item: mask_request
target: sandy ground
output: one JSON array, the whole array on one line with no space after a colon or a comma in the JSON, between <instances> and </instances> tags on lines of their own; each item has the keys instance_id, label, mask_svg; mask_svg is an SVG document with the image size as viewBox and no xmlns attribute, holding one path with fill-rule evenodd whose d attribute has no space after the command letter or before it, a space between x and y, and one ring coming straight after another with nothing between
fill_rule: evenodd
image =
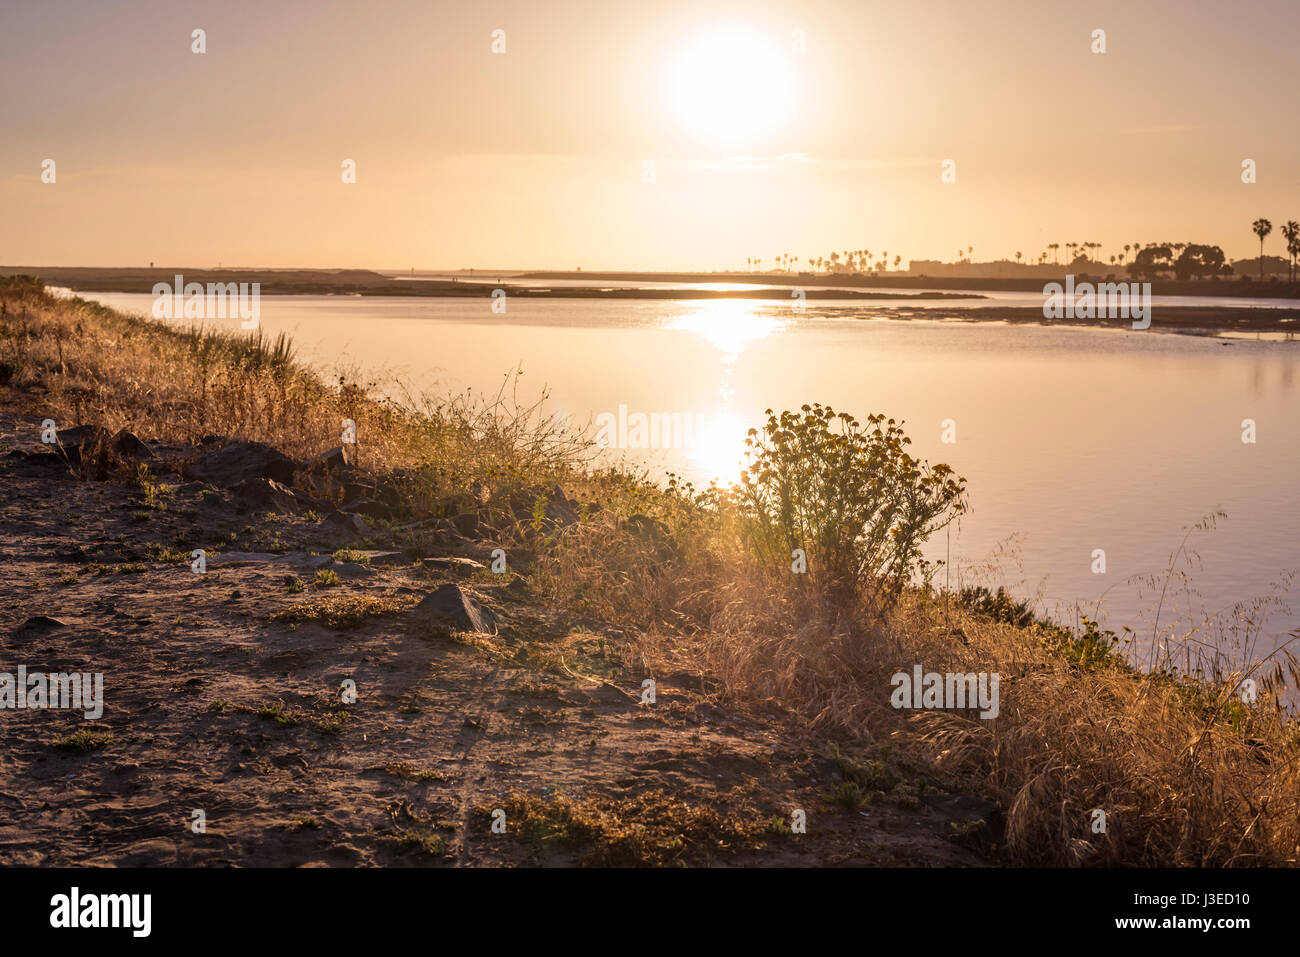
<instances>
[{"instance_id":1,"label":"sandy ground","mask_svg":"<svg viewBox=\"0 0 1300 957\"><path fill-rule=\"evenodd\" d=\"M241 512L228 494L174 477L163 508L149 507L137 485L78 480L39 440L39 416L0 414L0 670L103 672L105 709L98 722L65 710L0 710L0 865L261 865L282 866L567 864L862 865L974 866L984 862L968 832L988 806L906 781L860 810L850 811L826 797L845 777L820 744L801 737L780 716L719 708L698 676L660 675L654 705L640 702L640 677L626 673L610 650L618 634L536 604L524 577L443 569L383 553L383 534L355 546L376 551L369 566L326 558L346 543L313 516ZM410 605L448 581L456 581L495 618L494 636L439 628ZM289 608L305 612L347 599L377 599L393 610L352 623L271 618ZM66 751L55 743L83 729L112 738L85 752ZM210 549L208 573L199 575L164 547ZM785 834L771 819L788 822L795 807L806 811L807 834ZM566 670L528 667L562 647ZM329 565L339 583L317 588L318 565ZM345 679L356 682L356 703L340 701ZM505 810L505 833L493 833L491 811ZM447 554L476 555L475 546L462 543ZM192 829L196 809L205 815L206 831Z\"/></svg>"}]
</instances>

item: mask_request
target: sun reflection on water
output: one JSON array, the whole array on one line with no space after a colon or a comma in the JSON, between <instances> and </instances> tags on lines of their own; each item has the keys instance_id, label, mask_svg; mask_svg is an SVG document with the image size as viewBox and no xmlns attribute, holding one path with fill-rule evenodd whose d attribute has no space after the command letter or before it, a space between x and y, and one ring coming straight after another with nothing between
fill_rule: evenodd
<instances>
[{"instance_id":1,"label":"sun reflection on water","mask_svg":"<svg viewBox=\"0 0 1300 957\"><path fill-rule=\"evenodd\" d=\"M763 310L753 301L720 299L704 301L694 304L692 311L667 322L666 328L694 333L703 337L721 353L722 361L729 363L735 362L748 343L771 335L785 329L785 321Z\"/></svg>"},{"instance_id":2,"label":"sun reflection on water","mask_svg":"<svg viewBox=\"0 0 1300 957\"><path fill-rule=\"evenodd\" d=\"M736 393L731 379L732 369L749 343L779 333L787 327L787 321L773 314L771 305L745 300L710 300L692 304L690 311L667 322L665 328L698 334L717 350L722 365L717 405L699 417L699 426L693 442L685 452L693 474L705 480L728 484L738 481L744 458L746 425L734 407Z\"/></svg>"}]
</instances>

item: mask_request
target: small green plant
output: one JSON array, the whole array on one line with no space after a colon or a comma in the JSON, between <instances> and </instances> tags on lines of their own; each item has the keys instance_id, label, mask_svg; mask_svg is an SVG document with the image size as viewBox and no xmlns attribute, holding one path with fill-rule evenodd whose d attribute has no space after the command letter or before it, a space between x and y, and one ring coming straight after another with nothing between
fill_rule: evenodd
<instances>
[{"instance_id":1,"label":"small green plant","mask_svg":"<svg viewBox=\"0 0 1300 957\"><path fill-rule=\"evenodd\" d=\"M824 797L831 802L838 805L851 812L859 810L869 801L869 797L855 780L844 780L837 785Z\"/></svg>"},{"instance_id":2,"label":"small green plant","mask_svg":"<svg viewBox=\"0 0 1300 957\"><path fill-rule=\"evenodd\" d=\"M341 548L333 553L334 560L341 563L351 563L369 567L371 563L370 556L361 551L349 548Z\"/></svg>"},{"instance_id":3,"label":"small green plant","mask_svg":"<svg viewBox=\"0 0 1300 957\"><path fill-rule=\"evenodd\" d=\"M67 736L57 739L53 743L54 748L68 752L84 754L98 750L112 743L113 735L108 732L94 732L87 729L82 729Z\"/></svg>"},{"instance_id":4,"label":"small green plant","mask_svg":"<svg viewBox=\"0 0 1300 957\"><path fill-rule=\"evenodd\" d=\"M147 561L169 564L188 563L190 559L190 552L182 549L158 543L151 543L146 546L146 557Z\"/></svg>"},{"instance_id":5,"label":"small green plant","mask_svg":"<svg viewBox=\"0 0 1300 957\"><path fill-rule=\"evenodd\" d=\"M283 704L277 703L273 705L265 705L258 708L253 712L259 717L274 721L278 724L290 727L298 725L300 721L297 715L284 709Z\"/></svg>"},{"instance_id":6,"label":"small green plant","mask_svg":"<svg viewBox=\"0 0 1300 957\"><path fill-rule=\"evenodd\" d=\"M775 836L789 836L793 833L790 824L780 815L773 815L769 820L767 827L767 832Z\"/></svg>"},{"instance_id":7,"label":"small green plant","mask_svg":"<svg viewBox=\"0 0 1300 957\"><path fill-rule=\"evenodd\" d=\"M394 837L399 847L407 849L417 850L433 856L443 856L446 852L446 843L443 837L430 829L421 827L402 829L395 832Z\"/></svg>"},{"instance_id":8,"label":"small green plant","mask_svg":"<svg viewBox=\"0 0 1300 957\"><path fill-rule=\"evenodd\" d=\"M341 582L338 576L332 569L324 568L317 570L315 577L314 583L317 588L326 588L336 586Z\"/></svg>"},{"instance_id":9,"label":"small green plant","mask_svg":"<svg viewBox=\"0 0 1300 957\"><path fill-rule=\"evenodd\" d=\"M173 491L171 487L153 480L147 465L140 463L137 468L135 483L144 493L146 506L153 510L165 510Z\"/></svg>"}]
</instances>

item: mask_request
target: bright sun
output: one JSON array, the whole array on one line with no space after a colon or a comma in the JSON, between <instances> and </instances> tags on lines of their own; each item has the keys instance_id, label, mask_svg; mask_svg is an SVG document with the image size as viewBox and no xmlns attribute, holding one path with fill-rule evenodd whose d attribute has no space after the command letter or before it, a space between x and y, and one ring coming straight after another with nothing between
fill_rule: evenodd
<instances>
[{"instance_id":1,"label":"bright sun","mask_svg":"<svg viewBox=\"0 0 1300 957\"><path fill-rule=\"evenodd\" d=\"M675 118L700 136L734 145L780 126L789 114L792 97L792 83L787 53L761 32L745 27L717 28L695 36L668 65L666 76L667 107Z\"/></svg>"}]
</instances>

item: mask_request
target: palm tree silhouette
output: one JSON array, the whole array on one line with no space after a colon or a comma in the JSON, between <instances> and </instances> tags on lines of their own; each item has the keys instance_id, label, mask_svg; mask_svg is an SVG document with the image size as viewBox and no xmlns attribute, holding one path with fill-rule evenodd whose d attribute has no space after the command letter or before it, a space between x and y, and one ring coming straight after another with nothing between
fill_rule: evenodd
<instances>
[{"instance_id":1,"label":"palm tree silhouette","mask_svg":"<svg viewBox=\"0 0 1300 957\"><path fill-rule=\"evenodd\" d=\"M1272 224L1268 219L1260 217L1252 225L1252 231L1259 237L1260 245L1260 281L1263 281L1263 247L1264 239L1272 232Z\"/></svg>"},{"instance_id":2,"label":"palm tree silhouette","mask_svg":"<svg viewBox=\"0 0 1300 957\"><path fill-rule=\"evenodd\" d=\"M1289 280L1294 283L1296 253L1295 248L1300 245L1300 224L1291 219L1281 230L1282 234L1287 239L1287 250L1291 260L1289 275Z\"/></svg>"}]
</instances>

